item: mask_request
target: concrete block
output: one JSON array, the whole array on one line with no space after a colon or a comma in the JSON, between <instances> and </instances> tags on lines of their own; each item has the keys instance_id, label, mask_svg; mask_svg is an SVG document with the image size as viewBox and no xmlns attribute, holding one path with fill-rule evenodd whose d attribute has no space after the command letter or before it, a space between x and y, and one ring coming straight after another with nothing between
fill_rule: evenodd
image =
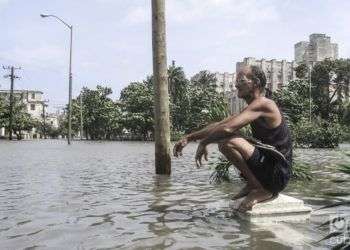
<instances>
[{"instance_id":1,"label":"concrete block","mask_svg":"<svg viewBox=\"0 0 350 250\"><path fill-rule=\"evenodd\" d=\"M242 218L250 221L254 223L274 222L291 221L303 221L309 219L312 209L311 207L305 205L303 201L287 195L279 194L275 199L264 202L259 203L253 206L252 210L242 213L237 211L237 214ZM235 201L231 201L230 208L237 209L244 198Z\"/></svg>"}]
</instances>

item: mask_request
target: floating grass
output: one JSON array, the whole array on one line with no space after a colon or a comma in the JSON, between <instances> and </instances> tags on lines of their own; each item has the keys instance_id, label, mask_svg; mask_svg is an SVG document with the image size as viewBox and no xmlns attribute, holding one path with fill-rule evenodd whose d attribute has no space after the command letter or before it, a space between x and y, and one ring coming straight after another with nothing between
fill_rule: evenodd
<instances>
[{"instance_id":1,"label":"floating grass","mask_svg":"<svg viewBox=\"0 0 350 250\"><path fill-rule=\"evenodd\" d=\"M309 164L297 161L293 161L292 172L292 179L299 180L312 180L313 178L311 172L311 165Z\"/></svg>"},{"instance_id":2,"label":"floating grass","mask_svg":"<svg viewBox=\"0 0 350 250\"><path fill-rule=\"evenodd\" d=\"M215 168L213 172L209 178L210 183L218 184L222 182L230 182L231 180L229 169L232 165L233 164L229 161L221 157L220 157L218 162L215 163Z\"/></svg>"}]
</instances>

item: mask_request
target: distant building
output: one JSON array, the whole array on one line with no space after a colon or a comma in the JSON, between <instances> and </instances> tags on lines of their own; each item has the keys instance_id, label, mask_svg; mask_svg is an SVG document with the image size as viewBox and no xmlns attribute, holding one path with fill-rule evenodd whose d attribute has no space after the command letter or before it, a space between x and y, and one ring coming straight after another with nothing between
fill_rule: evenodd
<instances>
[{"instance_id":1,"label":"distant building","mask_svg":"<svg viewBox=\"0 0 350 250\"><path fill-rule=\"evenodd\" d=\"M47 114L46 117L46 124L50 125L52 128L57 129L59 128L59 115L54 113L50 113L52 114Z\"/></svg>"},{"instance_id":2,"label":"distant building","mask_svg":"<svg viewBox=\"0 0 350 250\"><path fill-rule=\"evenodd\" d=\"M226 72L222 73L218 72L215 72L216 82L216 84L215 84L217 92L222 93L224 93L232 91L234 88L235 81L236 77L236 74L234 73L230 73Z\"/></svg>"},{"instance_id":3,"label":"distant building","mask_svg":"<svg viewBox=\"0 0 350 250\"><path fill-rule=\"evenodd\" d=\"M43 116L43 105L46 105L45 104L42 98L43 96L43 92L39 91L31 90L14 90L14 97L18 98L22 103L26 105L26 111L30 114L32 118L39 120L42 120ZM31 133L24 134L24 138L26 139L33 138L37 138L40 136L37 132L35 127L29 132ZM6 97L4 98L9 98L10 96L10 90L0 90L0 95ZM6 133L5 128L1 128L0 131L0 137L4 137Z\"/></svg>"},{"instance_id":4,"label":"distant building","mask_svg":"<svg viewBox=\"0 0 350 250\"><path fill-rule=\"evenodd\" d=\"M237 91L237 90L235 87L234 90L226 94L226 97L228 101L229 105L230 114L237 114L243 110L243 109L246 105L245 101L242 99L238 98Z\"/></svg>"},{"instance_id":5,"label":"distant building","mask_svg":"<svg viewBox=\"0 0 350 250\"><path fill-rule=\"evenodd\" d=\"M244 106L243 100L239 100L236 94L236 89L235 85L236 79L236 73L230 73L226 72L222 73L218 72L214 72L217 82L216 80L215 87L216 85L216 90L218 93L222 93L226 99L229 105L229 110L231 114L236 113L238 113Z\"/></svg>"},{"instance_id":6,"label":"distant building","mask_svg":"<svg viewBox=\"0 0 350 250\"><path fill-rule=\"evenodd\" d=\"M294 45L295 53L295 62L298 64L304 63L308 65L313 65L317 62L323 61L325 59L338 59L338 45L335 43L331 43L331 38L323 34L314 33L309 36L309 41L303 41L299 42Z\"/></svg>"},{"instance_id":7,"label":"distant building","mask_svg":"<svg viewBox=\"0 0 350 250\"><path fill-rule=\"evenodd\" d=\"M33 118L37 119L41 119L42 117L43 111L43 107L44 103L42 99L43 93L44 92L32 90L14 90L14 96L19 99L26 105L27 111ZM0 95L4 96L9 99L10 94L10 90L0 90Z\"/></svg>"},{"instance_id":8,"label":"distant building","mask_svg":"<svg viewBox=\"0 0 350 250\"><path fill-rule=\"evenodd\" d=\"M266 87L270 89L271 91L275 91L283 86L288 84L289 81L296 78L294 69L296 66L294 61L290 62L283 60L279 61L275 59L269 60L262 59L258 60L252 57L244 58L242 62L237 62L236 67L236 73L240 71L244 66L250 65L254 65L260 67L264 71L267 80Z\"/></svg>"}]
</instances>

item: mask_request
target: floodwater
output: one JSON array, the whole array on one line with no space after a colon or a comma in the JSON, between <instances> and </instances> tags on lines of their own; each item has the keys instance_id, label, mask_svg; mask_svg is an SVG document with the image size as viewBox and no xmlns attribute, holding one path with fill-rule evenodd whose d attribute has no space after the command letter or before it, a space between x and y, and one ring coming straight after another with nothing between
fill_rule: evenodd
<instances>
[{"instance_id":1,"label":"floodwater","mask_svg":"<svg viewBox=\"0 0 350 250\"><path fill-rule=\"evenodd\" d=\"M172 175L168 177L155 175L153 158L154 152L153 143L129 142L84 142L74 141L72 146L67 146L65 141L45 140L47 141L0 141L0 249L238 249L300 249L327 248L333 243L326 241L316 242L329 233L329 228L318 226L336 214L350 214L348 206L314 211L309 221L298 223L280 223L268 225L258 225L247 222L234 215L225 205L233 194L241 188L243 184L238 178L234 183L210 184L209 177L212 171L208 165L196 170L193 156L197 144L190 144L184 151L184 157L173 160ZM300 198L315 209L338 201L350 199L349 188L350 177L335 170L334 163L350 163L350 158L343 153L350 151L349 144L334 150L297 150L297 156L313 164L312 169L314 180L306 182L292 182L284 193ZM209 149L212 155L218 151L214 146Z\"/></svg>"}]
</instances>

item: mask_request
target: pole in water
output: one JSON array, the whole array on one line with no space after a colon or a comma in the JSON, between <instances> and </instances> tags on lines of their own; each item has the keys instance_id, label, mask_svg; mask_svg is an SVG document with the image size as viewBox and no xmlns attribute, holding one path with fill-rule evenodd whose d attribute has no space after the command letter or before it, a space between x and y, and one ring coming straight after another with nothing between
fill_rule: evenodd
<instances>
[{"instance_id":1,"label":"pole in water","mask_svg":"<svg viewBox=\"0 0 350 250\"><path fill-rule=\"evenodd\" d=\"M166 40L165 9L165 0L152 0L152 37L153 59L153 73L155 97L154 105L155 109L155 166L156 174L163 174L170 175L171 173L170 140L170 130L169 107L168 81L167 66Z\"/></svg>"}]
</instances>

